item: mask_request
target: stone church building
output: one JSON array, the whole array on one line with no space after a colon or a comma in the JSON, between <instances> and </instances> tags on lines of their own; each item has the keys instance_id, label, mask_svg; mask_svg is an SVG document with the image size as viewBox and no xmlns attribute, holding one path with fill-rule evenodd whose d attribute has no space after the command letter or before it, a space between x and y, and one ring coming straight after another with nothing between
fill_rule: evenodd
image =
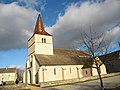
<instances>
[{"instance_id":1,"label":"stone church building","mask_svg":"<svg viewBox=\"0 0 120 90\"><path fill-rule=\"evenodd\" d=\"M93 68L92 69L90 65L89 67L87 66L86 68L85 63L86 59L89 58L89 54L86 53L86 52L78 50L70 50L53 48L53 36L47 32L45 31L44 26L42 22L41 16L39 14L37 20L37 21L35 26L33 35L31 37L28 41L28 58L26 62L26 66L23 77L23 81L25 84L25 82L29 84L31 83L34 84L38 84L44 82L66 80L91 76L97 75L97 70ZM106 69L104 63L101 67L101 74L106 74Z\"/></svg>"}]
</instances>

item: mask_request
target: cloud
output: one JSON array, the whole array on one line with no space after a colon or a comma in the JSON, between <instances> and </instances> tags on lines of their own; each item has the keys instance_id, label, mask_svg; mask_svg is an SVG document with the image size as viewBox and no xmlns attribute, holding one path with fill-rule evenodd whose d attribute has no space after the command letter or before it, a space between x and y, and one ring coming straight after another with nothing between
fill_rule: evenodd
<instances>
[{"instance_id":1,"label":"cloud","mask_svg":"<svg viewBox=\"0 0 120 90\"><path fill-rule=\"evenodd\" d=\"M112 41L110 47L110 48L115 50L117 47L119 50L119 46L120 36L120 25L119 25L115 27L111 29L111 30L106 32L105 35L105 39L107 40L111 40Z\"/></svg>"},{"instance_id":2,"label":"cloud","mask_svg":"<svg viewBox=\"0 0 120 90\"><path fill-rule=\"evenodd\" d=\"M38 12L37 11L30 8L25 8L20 6L16 3L12 3L10 4L0 4L0 43L1 41L0 46L0 50L5 50L14 49L23 48L27 46L27 41L30 36L32 31L33 31L34 26L33 26L35 22L35 18L38 14Z\"/></svg>"},{"instance_id":3,"label":"cloud","mask_svg":"<svg viewBox=\"0 0 120 90\"><path fill-rule=\"evenodd\" d=\"M52 34L54 38L54 46L58 48L73 48L74 43L80 39L80 34L81 30L83 30L87 32L89 31L89 26L91 25L94 32L96 32L99 34L104 32L105 33L106 33L108 39L111 37L113 41L118 39L120 37L119 33L120 29L110 29L112 28L118 23L120 22L120 0L107 0L101 3L95 3L85 2L81 3L81 2L69 5L64 14L59 14L57 21L56 19L56 24L50 27L46 27L46 30ZM0 46L0 50L7 50L14 49L23 48L27 46L27 41L33 31L36 18L38 11L34 10L34 7L31 8L30 6L33 5L33 6L38 5L37 1L39 0L21 0L22 4L24 2L29 6L20 6L20 0L19 1L14 3L8 4L1 3L0 6L0 42L1 42ZM45 3L44 4L42 8L42 6L40 6L42 11L44 11L45 6L47 5L46 1L47 0L39 2L39 4ZM111 31L106 31L109 30Z\"/></svg>"},{"instance_id":4,"label":"cloud","mask_svg":"<svg viewBox=\"0 0 120 90\"><path fill-rule=\"evenodd\" d=\"M7 67L10 68L15 68L19 69L24 70L25 66L21 65L16 65L18 66L14 65L10 65L10 66Z\"/></svg>"},{"instance_id":5,"label":"cloud","mask_svg":"<svg viewBox=\"0 0 120 90\"><path fill-rule=\"evenodd\" d=\"M101 3L95 3L85 2L81 4L77 3L78 4L71 4L66 10L64 15L63 16L59 15L55 25L54 23L54 25L50 27L46 27L46 30L50 32L54 37L55 47L66 48L73 48L73 46L74 42L79 40L80 38L80 34L81 30L85 30L83 31L88 32L90 28L89 29L90 25L92 27L92 31L96 32L98 34L105 33L112 28L118 23L120 22L120 0L107 0ZM119 33L120 29L117 29L110 31L115 33L111 33L107 38L112 37L112 40L114 40L120 37Z\"/></svg>"},{"instance_id":6,"label":"cloud","mask_svg":"<svg viewBox=\"0 0 120 90\"><path fill-rule=\"evenodd\" d=\"M105 36L107 36L104 38L109 39L110 39L111 37L112 41L116 39L120 38L120 25L119 25L113 28L109 31L106 31L105 35L106 34Z\"/></svg>"}]
</instances>

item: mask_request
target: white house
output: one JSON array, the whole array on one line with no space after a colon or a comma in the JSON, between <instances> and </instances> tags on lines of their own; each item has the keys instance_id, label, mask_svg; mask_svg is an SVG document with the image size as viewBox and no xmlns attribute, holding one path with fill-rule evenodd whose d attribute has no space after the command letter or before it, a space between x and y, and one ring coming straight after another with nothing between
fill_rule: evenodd
<instances>
[{"instance_id":1,"label":"white house","mask_svg":"<svg viewBox=\"0 0 120 90\"><path fill-rule=\"evenodd\" d=\"M0 81L14 81L15 82L17 78L17 72L16 68L0 68Z\"/></svg>"}]
</instances>

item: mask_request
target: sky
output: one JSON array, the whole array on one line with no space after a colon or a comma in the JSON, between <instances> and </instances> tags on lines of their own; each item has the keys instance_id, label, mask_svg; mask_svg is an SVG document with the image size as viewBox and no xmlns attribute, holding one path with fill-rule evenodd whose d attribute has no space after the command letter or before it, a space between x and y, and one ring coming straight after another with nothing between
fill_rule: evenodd
<instances>
[{"instance_id":1,"label":"sky","mask_svg":"<svg viewBox=\"0 0 120 90\"><path fill-rule=\"evenodd\" d=\"M75 43L80 40L80 31L83 31L88 32L90 26L92 26L92 30L98 34L104 33L106 37L105 38L112 41L111 47L111 51L115 51L120 49L118 42L120 42L120 0L0 0L0 52L0 67L11 67L24 68L27 58L28 54L27 47L27 40L32 36L35 24L38 14L40 14L42 18L45 28L46 31L53 35L54 45L55 48L64 48L69 49L74 48L72 47L77 44Z\"/></svg>"}]
</instances>

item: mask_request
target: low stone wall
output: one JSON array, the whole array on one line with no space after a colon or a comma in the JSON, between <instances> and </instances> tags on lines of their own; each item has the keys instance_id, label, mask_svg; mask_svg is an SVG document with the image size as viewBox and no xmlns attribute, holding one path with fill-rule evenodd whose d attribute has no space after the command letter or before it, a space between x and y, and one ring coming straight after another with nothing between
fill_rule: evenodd
<instances>
[{"instance_id":1,"label":"low stone wall","mask_svg":"<svg viewBox=\"0 0 120 90\"><path fill-rule=\"evenodd\" d=\"M46 87L51 86L62 85L69 84L76 83L80 82L78 83L86 81L94 80L100 78L97 76L93 76L91 77L87 77L81 78L77 79L79 78L65 80L56 81L42 82L40 83L40 87ZM109 77L117 75L120 75L120 71L119 73L113 73L109 74L101 75L102 78Z\"/></svg>"}]
</instances>

